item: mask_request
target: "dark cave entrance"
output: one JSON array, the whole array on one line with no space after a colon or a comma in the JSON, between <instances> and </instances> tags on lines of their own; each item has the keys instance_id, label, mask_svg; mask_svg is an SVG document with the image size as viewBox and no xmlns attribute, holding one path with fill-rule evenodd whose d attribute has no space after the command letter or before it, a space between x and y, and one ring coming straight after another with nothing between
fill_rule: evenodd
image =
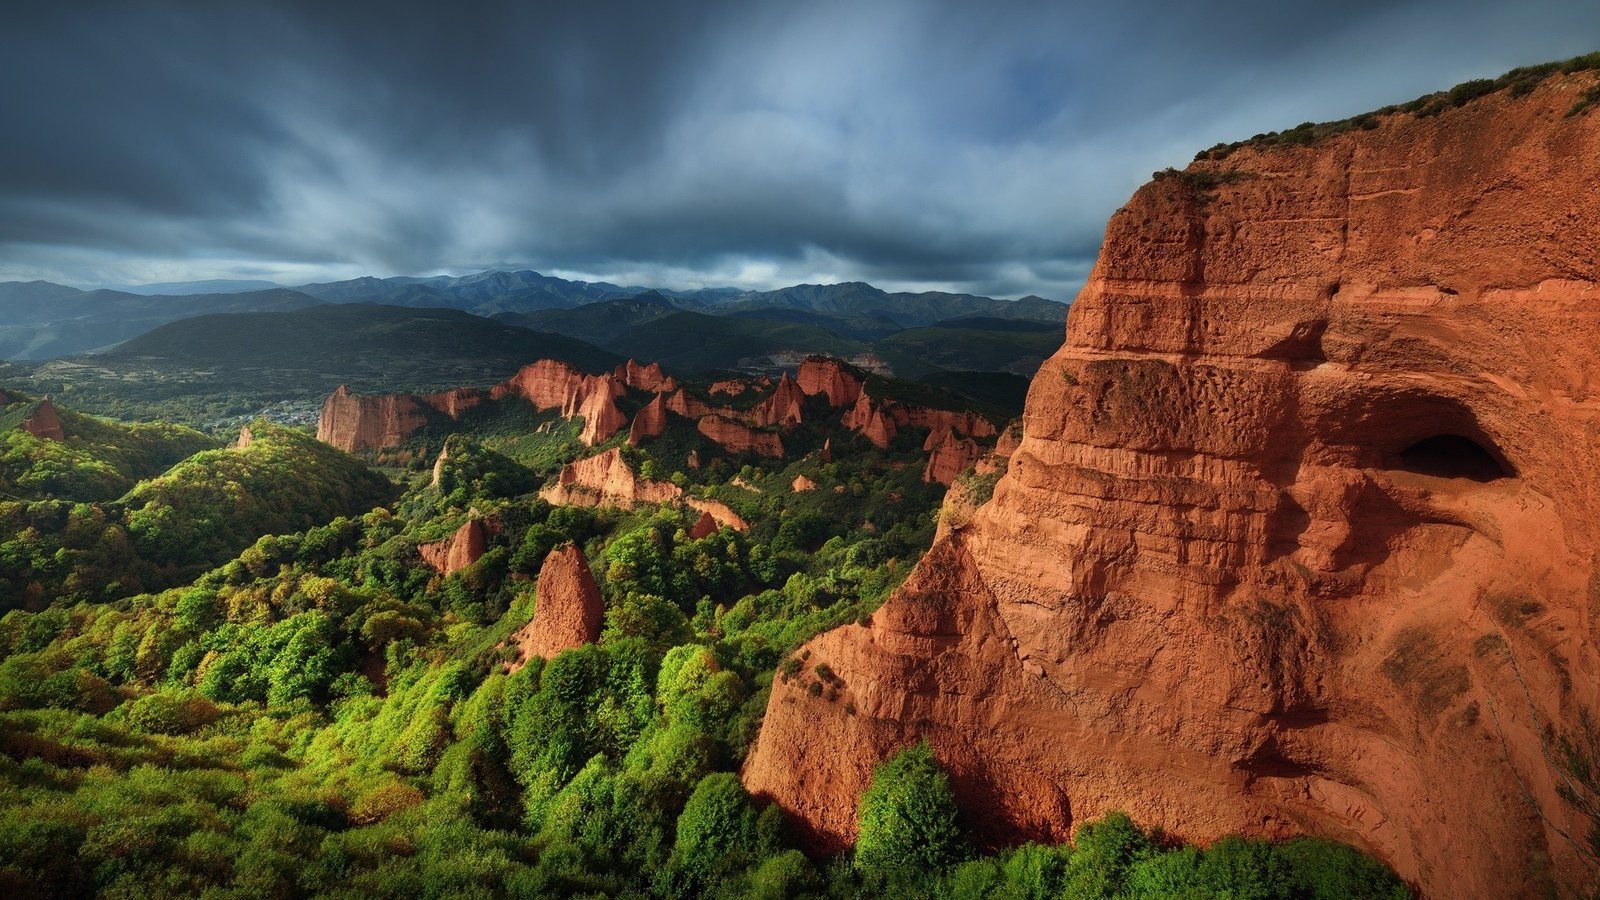
<instances>
[{"instance_id":1,"label":"dark cave entrance","mask_svg":"<svg viewBox=\"0 0 1600 900\"><path fill-rule=\"evenodd\" d=\"M1419 474L1447 478L1463 478L1478 482L1488 482L1514 476L1514 472L1495 454L1474 440L1455 434L1441 434L1416 442L1399 454L1399 468Z\"/></svg>"}]
</instances>

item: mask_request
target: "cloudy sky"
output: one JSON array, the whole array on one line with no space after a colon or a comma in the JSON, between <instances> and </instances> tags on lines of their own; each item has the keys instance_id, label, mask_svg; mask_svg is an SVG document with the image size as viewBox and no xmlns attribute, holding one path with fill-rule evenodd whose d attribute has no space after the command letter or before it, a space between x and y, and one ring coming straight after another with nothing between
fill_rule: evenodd
<instances>
[{"instance_id":1,"label":"cloudy sky","mask_svg":"<svg viewBox=\"0 0 1600 900\"><path fill-rule=\"evenodd\" d=\"M5 0L0 18L0 280L40 278L85 286L208 278L263 278L289 284L348 277L526 267L570 277L676 287L868 280L883 286L1070 298L1093 260L1106 218L1156 168L1185 165L1198 148L1308 121L1339 118L1513 67L1600 49L1600 4L1589 0L1342 2L941 2L930 0L443 3L297 3Z\"/></svg>"}]
</instances>

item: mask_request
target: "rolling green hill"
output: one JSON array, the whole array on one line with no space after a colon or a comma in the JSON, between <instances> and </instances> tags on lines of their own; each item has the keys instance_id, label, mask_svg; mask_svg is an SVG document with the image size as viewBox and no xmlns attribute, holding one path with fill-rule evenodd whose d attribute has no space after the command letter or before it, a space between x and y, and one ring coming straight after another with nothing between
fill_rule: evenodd
<instances>
[{"instance_id":1,"label":"rolling green hill","mask_svg":"<svg viewBox=\"0 0 1600 900\"><path fill-rule=\"evenodd\" d=\"M1063 338L1061 327L1048 325L1025 328L1011 327L1013 323L1003 323L1000 331L990 327L953 327L945 324L907 329L886 337L875 345L882 351L897 351L942 369L955 371L1004 372L1030 377L1045 360L1061 346ZM973 319L966 322L981 324L989 320Z\"/></svg>"},{"instance_id":2,"label":"rolling green hill","mask_svg":"<svg viewBox=\"0 0 1600 900\"><path fill-rule=\"evenodd\" d=\"M843 357L870 350L869 345L840 337L817 326L680 311L628 329L606 345L611 351L640 360L658 361L669 371L695 373L742 368L748 360L784 352L819 353Z\"/></svg>"},{"instance_id":3,"label":"rolling green hill","mask_svg":"<svg viewBox=\"0 0 1600 900\"><path fill-rule=\"evenodd\" d=\"M296 291L279 288L246 292L151 296L107 290L85 291L46 282L0 282L0 359L39 360L107 348L169 322L200 314L294 310L322 304L318 299Z\"/></svg>"},{"instance_id":4,"label":"rolling green hill","mask_svg":"<svg viewBox=\"0 0 1600 900\"><path fill-rule=\"evenodd\" d=\"M636 296L592 303L568 309L555 309L521 313L498 313L495 320L523 327L562 334L603 346L632 328L673 314L678 311L669 299L656 292L646 292Z\"/></svg>"}]
</instances>

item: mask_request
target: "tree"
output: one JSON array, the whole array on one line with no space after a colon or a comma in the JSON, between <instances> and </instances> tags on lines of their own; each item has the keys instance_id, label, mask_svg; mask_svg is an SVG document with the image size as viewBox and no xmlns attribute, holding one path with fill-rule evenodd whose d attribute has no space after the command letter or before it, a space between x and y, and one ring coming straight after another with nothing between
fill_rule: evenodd
<instances>
[{"instance_id":1,"label":"tree","mask_svg":"<svg viewBox=\"0 0 1600 900\"><path fill-rule=\"evenodd\" d=\"M875 769L870 786L863 795L859 813L859 835L856 847L855 866L866 875L893 878L919 873L938 873L958 863L969 854L958 821L958 812L950 782L926 741L898 752Z\"/></svg>"}]
</instances>

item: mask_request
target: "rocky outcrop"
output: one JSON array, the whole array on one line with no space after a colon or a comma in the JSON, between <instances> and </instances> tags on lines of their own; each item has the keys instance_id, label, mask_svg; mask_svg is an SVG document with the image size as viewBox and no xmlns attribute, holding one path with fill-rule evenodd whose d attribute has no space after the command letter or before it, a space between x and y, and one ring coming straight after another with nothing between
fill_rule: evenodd
<instances>
[{"instance_id":1,"label":"rocky outcrop","mask_svg":"<svg viewBox=\"0 0 1600 900\"><path fill-rule=\"evenodd\" d=\"M427 414L417 399L409 395L355 395L342 384L325 400L318 422L317 439L340 449L349 452L399 446L407 441L427 424Z\"/></svg>"},{"instance_id":2,"label":"rocky outcrop","mask_svg":"<svg viewBox=\"0 0 1600 900\"><path fill-rule=\"evenodd\" d=\"M1563 772L1563 739L1595 758L1581 723L1600 709L1600 564L1600 456L1586 451L1600 438L1600 261L1600 114L1567 115L1595 75L1555 76L1522 98L1501 91L1425 118L1399 112L1309 146L1247 147L1148 183L1110 221L1097 265L1070 313L1066 345L1036 374L1019 443L989 502L944 536L869 623L830 631L808 644L807 670L777 683L743 778L753 793L774 799L819 850L848 845L872 766L898 747L925 737L948 768L958 797L988 843L1065 839L1075 823L1118 808L1183 840L1208 842L1228 833L1331 836L1374 852L1432 897L1576 895L1594 871L1578 839L1593 825L1567 792L1592 799L1592 789ZM835 701L806 690L821 663L840 681Z\"/></svg>"},{"instance_id":3,"label":"rocky outcrop","mask_svg":"<svg viewBox=\"0 0 1600 900\"><path fill-rule=\"evenodd\" d=\"M983 451L972 439L957 437L952 431L945 431L940 441L931 448L925 445L924 450L931 450L923 472L924 482L951 485L960 474L968 469L982 457ZM929 444L937 436L939 432L929 432Z\"/></svg>"},{"instance_id":4,"label":"rocky outcrop","mask_svg":"<svg viewBox=\"0 0 1600 900\"><path fill-rule=\"evenodd\" d=\"M855 404L842 420L842 424L847 428L861 433L865 439L880 449L887 449L898 432L893 416L884 406L875 403L863 392Z\"/></svg>"},{"instance_id":5,"label":"rocky outcrop","mask_svg":"<svg viewBox=\"0 0 1600 900\"><path fill-rule=\"evenodd\" d=\"M446 464L450 459L450 442L447 438L436 459L431 469L430 488L436 490L440 488Z\"/></svg>"},{"instance_id":6,"label":"rocky outcrop","mask_svg":"<svg viewBox=\"0 0 1600 900\"><path fill-rule=\"evenodd\" d=\"M699 517L688 532L690 539L698 540L715 533L719 527L715 518L707 511L702 511Z\"/></svg>"},{"instance_id":7,"label":"rocky outcrop","mask_svg":"<svg viewBox=\"0 0 1600 900\"><path fill-rule=\"evenodd\" d=\"M752 384L743 379L723 379L711 383L708 389L708 393L714 395L720 394L728 396L737 396L752 388Z\"/></svg>"},{"instance_id":8,"label":"rocky outcrop","mask_svg":"<svg viewBox=\"0 0 1600 900\"><path fill-rule=\"evenodd\" d=\"M798 475L792 480L791 487L792 492L797 493L807 492L815 490L817 486L816 482L804 475Z\"/></svg>"},{"instance_id":9,"label":"rocky outcrop","mask_svg":"<svg viewBox=\"0 0 1600 900\"><path fill-rule=\"evenodd\" d=\"M777 426L782 427L797 424L803 421L803 404L805 397L798 384L785 373L781 376L773 394L760 403L752 412L753 423L759 426Z\"/></svg>"},{"instance_id":10,"label":"rocky outcrop","mask_svg":"<svg viewBox=\"0 0 1600 900\"><path fill-rule=\"evenodd\" d=\"M46 396L35 404L22 419L19 426L22 430L38 438L55 441L65 441L63 425L50 397Z\"/></svg>"},{"instance_id":11,"label":"rocky outcrop","mask_svg":"<svg viewBox=\"0 0 1600 900\"><path fill-rule=\"evenodd\" d=\"M666 416L665 395L657 394L650 403L646 404L635 416L629 430L628 443L633 446L639 446L646 441L658 437L664 433L667 421Z\"/></svg>"},{"instance_id":12,"label":"rocky outcrop","mask_svg":"<svg viewBox=\"0 0 1600 900\"><path fill-rule=\"evenodd\" d=\"M911 405L896 405L894 409L898 424L926 428L943 439L944 434L953 434L959 437L993 437L998 431L987 418L974 412L943 410Z\"/></svg>"},{"instance_id":13,"label":"rocky outcrop","mask_svg":"<svg viewBox=\"0 0 1600 900\"><path fill-rule=\"evenodd\" d=\"M807 358L800 366L797 375L797 383L805 395L826 395L828 404L833 407L851 407L861 395L863 382L853 369L838 360L827 358Z\"/></svg>"},{"instance_id":14,"label":"rocky outcrop","mask_svg":"<svg viewBox=\"0 0 1600 900\"><path fill-rule=\"evenodd\" d=\"M565 418L583 417L585 423L579 439L588 447L602 443L628 424L628 419L614 401L626 391L626 374L620 378L615 372L601 375L586 374L561 361L545 359L524 367L511 378L491 390L490 396L496 399L509 395L521 396L540 410L559 409Z\"/></svg>"},{"instance_id":15,"label":"rocky outcrop","mask_svg":"<svg viewBox=\"0 0 1600 900\"><path fill-rule=\"evenodd\" d=\"M349 452L390 448L403 444L428 424L429 410L454 419L489 399L490 393L478 389L462 388L421 396L404 394L382 395L355 395L342 385L324 401L318 424L318 439Z\"/></svg>"},{"instance_id":16,"label":"rocky outcrop","mask_svg":"<svg viewBox=\"0 0 1600 900\"><path fill-rule=\"evenodd\" d=\"M785 451L778 433L756 429L722 415L712 414L700 418L696 427L704 436L733 453L753 453L780 459Z\"/></svg>"},{"instance_id":17,"label":"rocky outcrop","mask_svg":"<svg viewBox=\"0 0 1600 900\"><path fill-rule=\"evenodd\" d=\"M556 482L540 490L540 496L552 504L561 505L630 509L641 503L668 503L680 497L683 492L674 484L646 479L637 475L622 456L621 449L614 447L598 454L563 466Z\"/></svg>"},{"instance_id":18,"label":"rocky outcrop","mask_svg":"<svg viewBox=\"0 0 1600 900\"><path fill-rule=\"evenodd\" d=\"M601 594L582 551L575 545L569 543L550 552L542 564L536 585L535 609L532 620L512 636L511 641L518 649L518 658L507 667L514 672L532 658L551 658L568 649L573 649L598 640L604 623L605 608Z\"/></svg>"},{"instance_id":19,"label":"rocky outcrop","mask_svg":"<svg viewBox=\"0 0 1600 900\"><path fill-rule=\"evenodd\" d=\"M748 530L748 524L739 514L722 502L706 498L684 497L684 503L688 506L712 517L718 527L727 527L741 533Z\"/></svg>"},{"instance_id":20,"label":"rocky outcrop","mask_svg":"<svg viewBox=\"0 0 1600 900\"><path fill-rule=\"evenodd\" d=\"M470 519L454 532L450 537L440 541L418 544L417 549L424 563L443 576L449 576L475 563L486 552L488 538L499 529L494 523L479 519Z\"/></svg>"},{"instance_id":21,"label":"rocky outcrop","mask_svg":"<svg viewBox=\"0 0 1600 900\"><path fill-rule=\"evenodd\" d=\"M658 362L652 362L647 365L641 365L630 358L626 363L617 367L613 374L614 378L630 388L641 391L657 393L669 393L678 389L678 383L670 376L666 375Z\"/></svg>"},{"instance_id":22,"label":"rocky outcrop","mask_svg":"<svg viewBox=\"0 0 1600 900\"><path fill-rule=\"evenodd\" d=\"M628 424L628 419L616 404L613 394L604 386L600 386L584 395L577 409L577 415L584 419L584 425L580 432L579 439L585 446L594 446L603 442Z\"/></svg>"},{"instance_id":23,"label":"rocky outcrop","mask_svg":"<svg viewBox=\"0 0 1600 900\"><path fill-rule=\"evenodd\" d=\"M480 405L489 399L489 392L473 388L458 388L419 397L421 402L452 419L458 419L467 411Z\"/></svg>"},{"instance_id":24,"label":"rocky outcrop","mask_svg":"<svg viewBox=\"0 0 1600 900\"><path fill-rule=\"evenodd\" d=\"M667 397L666 404L667 410L687 418L697 420L714 412L713 408L681 388Z\"/></svg>"}]
</instances>

